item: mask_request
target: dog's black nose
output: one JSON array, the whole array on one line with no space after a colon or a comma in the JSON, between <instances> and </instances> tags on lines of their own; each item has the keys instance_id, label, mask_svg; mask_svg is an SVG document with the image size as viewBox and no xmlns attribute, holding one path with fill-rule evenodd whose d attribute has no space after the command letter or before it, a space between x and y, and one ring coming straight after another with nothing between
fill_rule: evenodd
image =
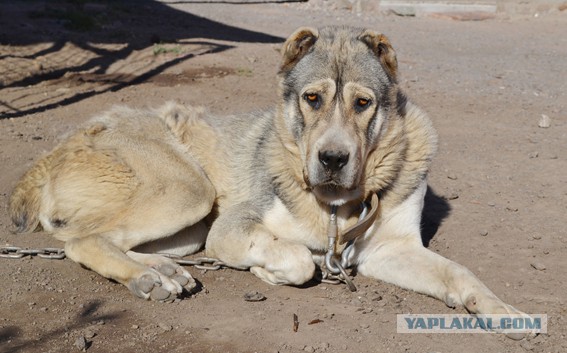
<instances>
[{"instance_id":1,"label":"dog's black nose","mask_svg":"<svg viewBox=\"0 0 567 353\"><path fill-rule=\"evenodd\" d=\"M319 159L320 163L324 166L326 170L328 170L332 172L336 172L340 170L348 163L349 159L349 153L343 152L341 151L328 150L319 152Z\"/></svg>"}]
</instances>

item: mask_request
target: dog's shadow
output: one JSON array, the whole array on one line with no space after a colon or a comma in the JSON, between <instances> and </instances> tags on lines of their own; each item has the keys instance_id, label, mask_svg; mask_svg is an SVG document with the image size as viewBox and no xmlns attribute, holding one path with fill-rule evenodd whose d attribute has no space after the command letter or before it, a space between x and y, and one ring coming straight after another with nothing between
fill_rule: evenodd
<instances>
[{"instance_id":1,"label":"dog's shadow","mask_svg":"<svg viewBox=\"0 0 567 353\"><path fill-rule=\"evenodd\" d=\"M431 241L437 232L444 219L448 217L451 211L451 208L448 202L442 197L436 194L430 186L428 186L424 202L424 207L422 212L421 227L422 231L421 233L423 245L428 248Z\"/></svg>"}]
</instances>

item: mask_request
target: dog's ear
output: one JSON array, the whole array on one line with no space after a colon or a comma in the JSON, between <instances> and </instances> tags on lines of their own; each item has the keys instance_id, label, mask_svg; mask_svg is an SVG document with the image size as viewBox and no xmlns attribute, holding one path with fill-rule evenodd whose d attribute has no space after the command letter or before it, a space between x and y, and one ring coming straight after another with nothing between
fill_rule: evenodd
<instances>
[{"instance_id":1,"label":"dog's ear","mask_svg":"<svg viewBox=\"0 0 567 353\"><path fill-rule=\"evenodd\" d=\"M287 39L282 48L282 63L280 71L287 71L293 67L307 52L314 44L318 38L318 31L315 29L306 27L302 27L298 29Z\"/></svg>"},{"instance_id":2,"label":"dog's ear","mask_svg":"<svg viewBox=\"0 0 567 353\"><path fill-rule=\"evenodd\" d=\"M358 38L367 45L375 54L379 59L383 67L392 80L397 81L397 60L395 52L389 40L385 35L369 30L365 30Z\"/></svg>"}]
</instances>

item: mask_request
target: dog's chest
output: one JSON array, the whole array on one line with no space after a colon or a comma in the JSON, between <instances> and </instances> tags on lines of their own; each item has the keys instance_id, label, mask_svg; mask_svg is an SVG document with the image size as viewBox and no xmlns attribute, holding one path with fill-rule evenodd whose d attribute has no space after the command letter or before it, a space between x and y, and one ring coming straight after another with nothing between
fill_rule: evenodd
<instances>
[{"instance_id":1,"label":"dog's chest","mask_svg":"<svg viewBox=\"0 0 567 353\"><path fill-rule=\"evenodd\" d=\"M272 207L264 214L263 223L271 232L279 238L291 240L305 245L312 250L325 250L327 245L327 234L329 222L329 214L322 211L315 213L313 218L301 219L290 212L278 198ZM340 229L344 227L347 222L339 216L337 220Z\"/></svg>"}]
</instances>

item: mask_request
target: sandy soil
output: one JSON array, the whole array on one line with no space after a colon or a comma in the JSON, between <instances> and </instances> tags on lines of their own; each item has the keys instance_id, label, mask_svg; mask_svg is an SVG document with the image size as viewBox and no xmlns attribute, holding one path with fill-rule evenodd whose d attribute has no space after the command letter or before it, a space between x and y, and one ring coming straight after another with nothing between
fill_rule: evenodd
<instances>
[{"instance_id":1,"label":"sandy soil","mask_svg":"<svg viewBox=\"0 0 567 353\"><path fill-rule=\"evenodd\" d=\"M374 28L388 35L397 50L403 87L411 98L429 112L440 134L440 150L431 174L424 221L424 236L429 248L470 268L503 300L527 312L549 315L548 334L518 342L493 334L396 334L396 313L464 313L463 307L453 310L431 298L358 276L354 280L360 291L351 294L344 286L311 283L301 288L268 286L247 272L225 269L214 272L189 269L203 286L196 295L168 305L137 300L127 290L68 260L0 259L0 352L79 352L83 338L88 352L359 352L567 352L566 282L567 146L567 36L567 12L553 11L536 16L500 16L482 21L456 21L446 17L407 18L383 14L372 8L359 12L337 3L323 0L302 4L230 5L181 3L168 6L152 1L138 1L133 6L100 3L27 1L14 5L0 3L0 244L35 248L63 245L45 234L14 235L7 214L7 200L17 179L43 153L51 149L59 139L95 113L117 104L157 106L168 100L204 105L214 112L237 112L266 108L275 101L275 78L282 39L300 25L348 24ZM243 295L252 291L260 291L267 299L260 302L244 302ZM549 128L537 127L543 113L552 120ZM293 313L300 319L297 332L293 332Z\"/></svg>"}]
</instances>

